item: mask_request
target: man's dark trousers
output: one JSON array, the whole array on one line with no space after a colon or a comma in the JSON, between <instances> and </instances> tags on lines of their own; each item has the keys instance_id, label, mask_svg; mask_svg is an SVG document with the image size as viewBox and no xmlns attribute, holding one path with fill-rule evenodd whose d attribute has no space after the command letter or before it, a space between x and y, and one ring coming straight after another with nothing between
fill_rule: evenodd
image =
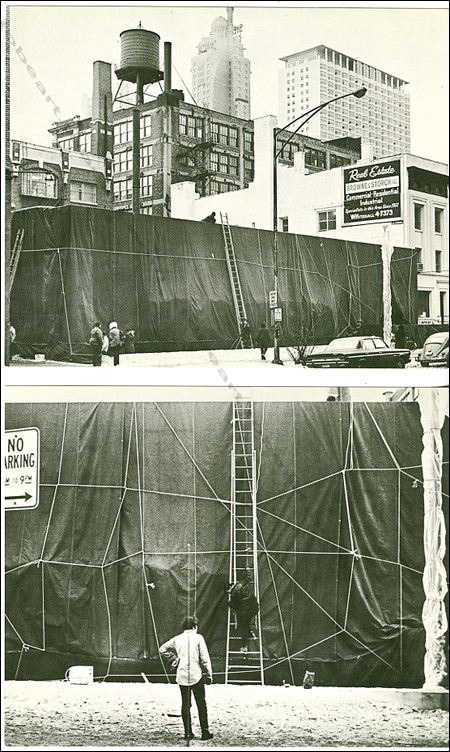
<instances>
[{"instance_id":1,"label":"man's dark trousers","mask_svg":"<svg viewBox=\"0 0 450 752\"><path fill-rule=\"evenodd\" d=\"M199 720L202 732L208 732L208 722L207 709L205 697L205 687L203 677L199 682L191 686L179 685L182 698L182 718L186 737L191 733L191 716L190 712L191 702L191 695L194 694L198 710Z\"/></svg>"}]
</instances>

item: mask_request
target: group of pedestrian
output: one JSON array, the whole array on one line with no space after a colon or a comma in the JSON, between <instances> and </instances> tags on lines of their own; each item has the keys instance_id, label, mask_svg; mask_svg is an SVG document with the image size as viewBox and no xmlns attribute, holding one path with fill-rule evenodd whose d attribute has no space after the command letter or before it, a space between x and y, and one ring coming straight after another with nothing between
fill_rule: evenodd
<instances>
[{"instance_id":1,"label":"group of pedestrian","mask_svg":"<svg viewBox=\"0 0 450 752\"><path fill-rule=\"evenodd\" d=\"M255 344L260 349L261 355L261 360L266 361L266 354L268 349L272 344L272 338L269 330L265 322L262 322L255 338ZM252 348L253 344L250 325L246 319L241 320L240 333L240 337L243 348Z\"/></svg>"},{"instance_id":2,"label":"group of pedestrian","mask_svg":"<svg viewBox=\"0 0 450 752\"><path fill-rule=\"evenodd\" d=\"M204 637L198 633L198 622L196 616L185 616L182 625L182 632L166 642L159 649L160 654L172 668L176 668L176 681L180 687L181 697L181 713L184 730L184 738L189 741L195 738L192 731L191 712L192 694L195 698L201 730L201 741L209 740L214 737L209 728L208 713L205 692L205 686L213 683L212 664ZM225 588L228 598L228 606L235 615L237 622L237 630L241 638L241 653L247 652L249 639L255 638L252 628L252 622L260 607L254 592L251 571L247 568L237 582L228 584Z\"/></svg>"},{"instance_id":3,"label":"group of pedestrian","mask_svg":"<svg viewBox=\"0 0 450 752\"><path fill-rule=\"evenodd\" d=\"M135 337L135 331L129 327L125 332L119 329L116 320L109 323L108 333L103 332L101 322L96 322L91 330L89 342L92 354L92 366L102 366L102 354L110 356L113 360L113 365L116 366L120 364L120 356L121 352L128 353L134 353L135 349L134 345Z\"/></svg>"}]
</instances>

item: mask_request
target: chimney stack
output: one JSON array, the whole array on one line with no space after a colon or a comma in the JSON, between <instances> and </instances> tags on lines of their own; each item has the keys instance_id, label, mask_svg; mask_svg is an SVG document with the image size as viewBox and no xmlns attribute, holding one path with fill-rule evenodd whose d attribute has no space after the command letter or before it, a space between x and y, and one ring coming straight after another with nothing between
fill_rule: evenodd
<instances>
[{"instance_id":1,"label":"chimney stack","mask_svg":"<svg viewBox=\"0 0 450 752\"><path fill-rule=\"evenodd\" d=\"M171 42L164 42L164 93L169 94L172 89L171 73L172 61L172 47Z\"/></svg>"},{"instance_id":2,"label":"chimney stack","mask_svg":"<svg viewBox=\"0 0 450 752\"><path fill-rule=\"evenodd\" d=\"M93 84L92 107L92 122L91 153L104 157L108 154L112 157L113 147L113 122L112 99L111 68L111 64L101 61L95 61L93 65Z\"/></svg>"}]
</instances>

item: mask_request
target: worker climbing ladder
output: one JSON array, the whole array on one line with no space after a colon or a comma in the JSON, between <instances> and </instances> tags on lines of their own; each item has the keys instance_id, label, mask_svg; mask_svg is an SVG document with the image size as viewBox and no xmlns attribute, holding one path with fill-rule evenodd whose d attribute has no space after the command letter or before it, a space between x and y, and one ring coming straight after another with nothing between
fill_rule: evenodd
<instances>
[{"instance_id":1,"label":"worker climbing ladder","mask_svg":"<svg viewBox=\"0 0 450 752\"><path fill-rule=\"evenodd\" d=\"M247 320L246 310L243 298L234 248L231 232L228 220L228 215L220 213L221 221L225 244L227 265L230 279L236 316L240 334L239 339L242 348L245 346L241 334L243 325ZM250 347L254 347L250 335L248 335Z\"/></svg>"},{"instance_id":2,"label":"worker climbing ladder","mask_svg":"<svg viewBox=\"0 0 450 752\"><path fill-rule=\"evenodd\" d=\"M10 261L9 288L9 292L11 292L19 260L22 247L24 234L24 230L20 229L17 233L12 251L11 250Z\"/></svg>"},{"instance_id":3,"label":"worker climbing ladder","mask_svg":"<svg viewBox=\"0 0 450 752\"><path fill-rule=\"evenodd\" d=\"M244 574L250 579L255 596L259 602L257 554L256 483L256 454L254 446L253 405L251 400L236 399L233 405L232 487L231 530L230 582L236 583ZM256 684L264 685L263 660L261 638L260 617L259 612L254 619L253 634L247 652L243 653L240 648L240 637L236 631L235 617L229 608L228 616L226 662L225 683Z\"/></svg>"}]
</instances>

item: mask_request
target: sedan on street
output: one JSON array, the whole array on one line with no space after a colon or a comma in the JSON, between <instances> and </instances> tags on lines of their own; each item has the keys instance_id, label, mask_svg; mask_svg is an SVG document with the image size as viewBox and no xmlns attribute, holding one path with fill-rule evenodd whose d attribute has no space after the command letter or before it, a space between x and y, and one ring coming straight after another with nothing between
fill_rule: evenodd
<instances>
[{"instance_id":1,"label":"sedan on street","mask_svg":"<svg viewBox=\"0 0 450 752\"><path fill-rule=\"evenodd\" d=\"M345 367L358 368L372 368L376 367L397 368L404 368L410 360L410 351L406 349L388 347L384 340L375 336L337 338L332 340L322 352L306 355L305 362L306 367L318 367L339 368Z\"/></svg>"}]
</instances>

